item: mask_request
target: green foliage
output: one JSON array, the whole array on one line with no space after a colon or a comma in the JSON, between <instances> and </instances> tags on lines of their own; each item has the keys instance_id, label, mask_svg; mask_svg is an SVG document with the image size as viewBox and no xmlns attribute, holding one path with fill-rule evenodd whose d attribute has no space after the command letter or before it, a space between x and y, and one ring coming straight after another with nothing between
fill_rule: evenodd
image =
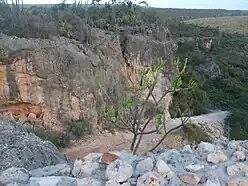
<instances>
[{"instance_id":1,"label":"green foliage","mask_svg":"<svg viewBox=\"0 0 248 186\"><path fill-rule=\"evenodd\" d=\"M66 130L62 132L56 132L46 129L36 128L38 129L28 129L28 131L34 134L44 140L50 141L55 145L58 147L64 148L70 145L70 141L84 137L90 134L91 132L91 126L88 120L84 119L84 120L75 121L70 124L67 130Z\"/></svg>"},{"instance_id":2,"label":"green foliage","mask_svg":"<svg viewBox=\"0 0 248 186\"><path fill-rule=\"evenodd\" d=\"M62 133L55 132L53 131L49 131L41 129L30 130L29 128L29 132L33 133L37 136L44 140L46 140L52 142L55 146L64 148L68 146L70 143L71 136L70 135L68 132Z\"/></svg>"},{"instance_id":3,"label":"green foliage","mask_svg":"<svg viewBox=\"0 0 248 186\"><path fill-rule=\"evenodd\" d=\"M188 67L186 73L181 77L184 81L192 78L201 85L197 88L187 92L181 92L173 98L173 104L170 109L172 117L178 117L179 115L175 108L177 107L184 108L189 106L191 113L195 115L205 113L209 109L221 109L230 110L232 113L227 121L227 127L230 127L230 136L234 139L247 139L248 129L248 120L243 118L247 118L248 102L248 80L247 76L248 72L248 68L247 64L248 58L248 39L246 36L239 34L228 34L219 32L218 29L185 24L183 23L172 25L175 30L171 33L175 36L197 36L213 38L213 49L207 52L202 46L202 41L193 41L182 43L179 46L177 54L182 58L188 57ZM221 76L214 79L210 79L199 73L196 67L207 62L207 58L212 59L217 64L221 71Z\"/></svg>"},{"instance_id":4,"label":"green foliage","mask_svg":"<svg viewBox=\"0 0 248 186\"><path fill-rule=\"evenodd\" d=\"M158 73L165 68L166 64L167 63L160 58L157 58L156 63L150 67L149 67L145 69L141 72L140 86L143 89L150 89L156 85L157 77Z\"/></svg>"},{"instance_id":5,"label":"green foliage","mask_svg":"<svg viewBox=\"0 0 248 186\"><path fill-rule=\"evenodd\" d=\"M72 38L73 36L72 26L68 23L66 22L60 22L58 25L58 30L60 34L60 35L64 36L68 38Z\"/></svg>"},{"instance_id":6,"label":"green foliage","mask_svg":"<svg viewBox=\"0 0 248 186\"><path fill-rule=\"evenodd\" d=\"M77 120L79 121L75 121L71 123L69 132L73 135L77 137L77 138L84 137L87 135L89 135L91 132L91 126L89 121L87 120Z\"/></svg>"},{"instance_id":7,"label":"green foliage","mask_svg":"<svg viewBox=\"0 0 248 186\"><path fill-rule=\"evenodd\" d=\"M139 85L139 87L132 90L125 95L120 96L115 104L112 100L100 85L99 86L109 101L109 104L105 105L101 110L101 115L114 125L112 126L122 129L127 130L133 133L133 141L130 149L135 153L136 153L143 135L147 134L145 131L148 125L154 122L156 123L156 130L148 132L149 133L155 133L163 134L163 137L158 144L154 146L153 150L163 141L167 134L172 131L166 131L165 115L165 109L161 102L165 96L171 93L180 91L185 88L181 87L183 83L181 77L182 71L172 82L172 88L168 88L160 97L154 96L154 89L157 84L158 75L167 67L168 62L160 58L159 57L153 65L142 70ZM195 85L191 79L189 89L193 88ZM179 65L180 60L175 61L175 66ZM185 62L183 70L187 67ZM95 78L99 78L97 74ZM187 85L185 89L188 89Z\"/></svg>"},{"instance_id":8,"label":"green foliage","mask_svg":"<svg viewBox=\"0 0 248 186\"><path fill-rule=\"evenodd\" d=\"M187 138L190 142L193 142L200 143L201 141L206 142L213 143L213 139L199 126L195 124L187 124L189 125L185 125L185 127Z\"/></svg>"},{"instance_id":9,"label":"green foliage","mask_svg":"<svg viewBox=\"0 0 248 186\"><path fill-rule=\"evenodd\" d=\"M248 121L247 123L248 117L248 112L247 110L239 109L236 108L231 110L231 114L226 121L226 125L230 128L230 138L235 139L245 140L248 139Z\"/></svg>"}]
</instances>

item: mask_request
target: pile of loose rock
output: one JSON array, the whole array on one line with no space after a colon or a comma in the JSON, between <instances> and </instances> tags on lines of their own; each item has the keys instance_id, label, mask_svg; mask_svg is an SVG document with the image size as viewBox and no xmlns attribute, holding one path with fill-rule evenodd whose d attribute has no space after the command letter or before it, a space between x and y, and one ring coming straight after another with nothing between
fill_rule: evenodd
<instances>
[{"instance_id":1,"label":"pile of loose rock","mask_svg":"<svg viewBox=\"0 0 248 186\"><path fill-rule=\"evenodd\" d=\"M244 186L248 185L248 163L247 159L248 141L231 141L222 147L208 143L202 142L196 146L186 146L181 149L169 149L153 153L148 153L142 156L136 156L126 152L122 151L107 153L92 153L81 159L75 160L73 168L66 164L60 164L28 171L24 168L18 168L12 167L4 171L0 175L0 181L3 185L14 186L121 186L160 186L171 185L175 186L186 185L194 185L217 186L225 185L230 186Z\"/></svg>"}]
</instances>

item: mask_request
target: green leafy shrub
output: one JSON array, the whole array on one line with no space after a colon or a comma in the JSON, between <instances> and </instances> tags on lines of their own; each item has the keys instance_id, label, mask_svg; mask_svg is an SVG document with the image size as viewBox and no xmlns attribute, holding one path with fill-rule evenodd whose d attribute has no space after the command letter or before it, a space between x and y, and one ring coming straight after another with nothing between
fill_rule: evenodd
<instances>
[{"instance_id":1,"label":"green leafy shrub","mask_svg":"<svg viewBox=\"0 0 248 186\"><path fill-rule=\"evenodd\" d=\"M75 121L71 123L70 130L71 134L77 137L78 138L83 137L90 134L91 132L91 126L89 121L85 119L83 120Z\"/></svg>"},{"instance_id":2,"label":"green leafy shrub","mask_svg":"<svg viewBox=\"0 0 248 186\"><path fill-rule=\"evenodd\" d=\"M248 112L247 110L233 109L232 108L230 116L226 119L226 127L230 128L230 134L229 134L231 139L238 139L243 140L248 139Z\"/></svg>"},{"instance_id":3,"label":"green leafy shrub","mask_svg":"<svg viewBox=\"0 0 248 186\"><path fill-rule=\"evenodd\" d=\"M75 140L90 134L91 130L91 126L88 120L79 120L81 121L76 121L72 122L71 126L66 130L62 132L55 132L50 130L42 129L28 129L29 132L33 133L37 136L44 140L47 140L52 142L55 146L64 148L70 145L70 141L73 140Z\"/></svg>"},{"instance_id":4,"label":"green leafy shrub","mask_svg":"<svg viewBox=\"0 0 248 186\"><path fill-rule=\"evenodd\" d=\"M206 142L212 143L213 141L213 139L199 126L195 124L187 124L189 125L185 125L186 135L189 142L193 142L200 143L201 141Z\"/></svg>"},{"instance_id":5,"label":"green leafy shrub","mask_svg":"<svg viewBox=\"0 0 248 186\"><path fill-rule=\"evenodd\" d=\"M172 78L172 86L163 91L163 94L155 97L154 92L155 87L158 82L158 77L161 72L170 66L169 62L162 59L163 58L158 58L154 64L150 67L147 67L142 70L139 83L139 86L132 89L128 92L115 102L109 95L101 85L99 79L101 78L97 75L97 80L99 87L103 93L106 99L109 103L104 106L101 110L101 115L114 127L131 132L133 136L132 142L130 146L130 150L135 154L137 151L144 135L155 133L163 134L159 141L150 151L154 150L161 144L168 134L176 130L184 125L183 123L179 126L167 131L166 128L165 114L165 109L163 105L162 101L168 94L173 93L179 92L185 90L190 90L196 86L195 82L190 80L188 84L183 86L183 82L181 76L184 72L187 64L187 60L183 65L182 69L179 68L181 62L178 57L174 65L176 66L179 72L178 76ZM156 129L146 132L149 125L153 124L152 120L156 122ZM143 99L141 99L141 95L144 95Z\"/></svg>"},{"instance_id":6,"label":"green leafy shrub","mask_svg":"<svg viewBox=\"0 0 248 186\"><path fill-rule=\"evenodd\" d=\"M60 132L62 133L51 131L40 129L34 129L30 130L29 128L29 132L30 132L41 138L42 140L46 140L52 142L55 146L64 148L67 147L70 143L71 136L70 135L68 132Z\"/></svg>"}]
</instances>

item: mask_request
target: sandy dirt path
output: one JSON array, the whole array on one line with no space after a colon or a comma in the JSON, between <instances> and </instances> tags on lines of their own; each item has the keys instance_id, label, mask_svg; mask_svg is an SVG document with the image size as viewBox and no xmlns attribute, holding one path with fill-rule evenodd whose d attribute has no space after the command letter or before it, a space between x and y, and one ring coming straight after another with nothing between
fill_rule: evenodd
<instances>
[{"instance_id":1,"label":"sandy dirt path","mask_svg":"<svg viewBox=\"0 0 248 186\"><path fill-rule=\"evenodd\" d=\"M114 135L88 136L87 138L73 142L71 146L63 150L66 155L72 159L81 158L92 152L109 152L115 150L125 150L129 151L130 146L132 139L132 134L128 132L120 132ZM223 123L226 117L228 116L229 112L225 111L214 111L214 112L207 114L196 116L191 117L190 120L194 123L212 124L216 124ZM177 133L171 133L161 145L160 148L179 148L189 143L185 140L184 140L182 136ZM155 134L151 134L149 135L145 135L141 144L139 153L143 153L150 149L156 142L160 139L161 135ZM169 120L166 125L167 131L181 124L180 118Z\"/></svg>"}]
</instances>

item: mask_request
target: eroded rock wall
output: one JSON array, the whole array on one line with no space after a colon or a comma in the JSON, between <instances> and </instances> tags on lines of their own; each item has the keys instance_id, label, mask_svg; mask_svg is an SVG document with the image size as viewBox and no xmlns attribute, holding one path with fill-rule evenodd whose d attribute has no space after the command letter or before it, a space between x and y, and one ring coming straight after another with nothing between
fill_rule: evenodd
<instances>
[{"instance_id":1,"label":"eroded rock wall","mask_svg":"<svg viewBox=\"0 0 248 186\"><path fill-rule=\"evenodd\" d=\"M72 121L83 119L87 119L91 121L93 129L96 128L98 119L97 113L97 109L104 101L97 85L96 80L96 76L98 76L104 88L109 95L113 95L119 92L123 92L126 86L136 82L139 77L139 72L144 66L151 65L157 57L161 57L165 59L171 58L176 49L175 43L170 39L166 41L156 41L144 35L132 35L128 34L124 36L97 29L92 29L92 46L86 46L74 40L64 38L40 39L30 39L11 37L4 35L0 35L0 95L1 107L0 111L4 113L8 118L15 117L23 121L29 118L34 118L40 121L40 125L54 129L59 129L64 127ZM177 71L171 65L161 78L162 88L170 87L170 81ZM169 104L172 96L168 96L166 103ZM163 91L160 87L158 91Z\"/></svg>"}]
</instances>

